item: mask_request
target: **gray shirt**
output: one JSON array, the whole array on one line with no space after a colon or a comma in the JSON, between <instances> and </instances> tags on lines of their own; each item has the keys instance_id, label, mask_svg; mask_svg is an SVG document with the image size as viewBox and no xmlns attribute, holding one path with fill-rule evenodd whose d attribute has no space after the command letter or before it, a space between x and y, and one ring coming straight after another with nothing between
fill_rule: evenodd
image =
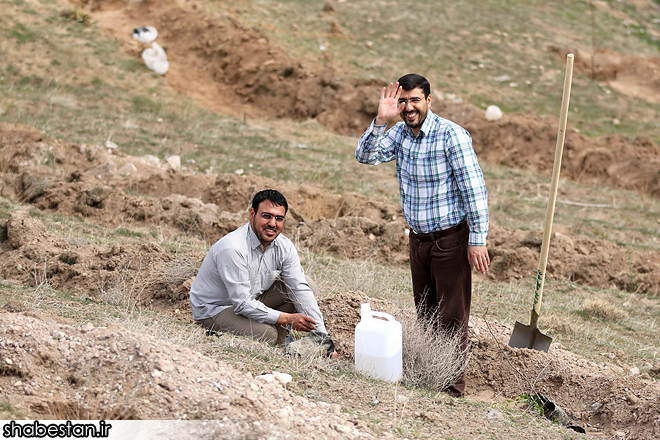
<instances>
[{"instance_id":1,"label":"gray shirt","mask_svg":"<svg viewBox=\"0 0 660 440\"><path fill-rule=\"evenodd\" d=\"M235 313L262 323L275 324L281 312L268 307L256 299L279 278L286 284L297 311L311 317L317 322L316 330L327 334L318 304L306 279L295 247L289 239L280 234L267 246L266 251L248 223L224 236L213 245L206 256L191 288L190 299L194 320L201 320L213 317L232 305Z\"/></svg>"}]
</instances>

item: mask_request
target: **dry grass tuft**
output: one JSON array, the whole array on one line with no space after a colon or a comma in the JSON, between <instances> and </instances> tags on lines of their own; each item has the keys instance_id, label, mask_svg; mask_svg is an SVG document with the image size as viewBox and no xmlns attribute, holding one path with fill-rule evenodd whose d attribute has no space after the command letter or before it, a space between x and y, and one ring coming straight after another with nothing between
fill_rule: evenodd
<instances>
[{"instance_id":1,"label":"dry grass tuft","mask_svg":"<svg viewBox=\"0 0 660 440\"><path fill-rule=\"evenodd\" d=\"M172 286L179 286L189 279L196 276L200 266L200 262L196 261L191 258L186 256L177 258L175 261L165 267L159 277L165 284Z\"/></svg>"},{"instance_id":2,"label":"dry grass tuft","mask_svg":"<svg viewBox=\"0 0 660 440\"><path fill-rule=\"evenodd\" d=\"M118 275L113 279L105 282L101 281L99 287L99 295L100 299L108 304L125 308L129 310L133 309L141 304L143 291L147 286L143 278L142 269L142 262L140 259L137 271L130 271L132 261L128 262L125 267L118 271Z\"/></svg>"},{"instance_id":3,"label":"dry grass tuft","mask_svg":"<svg viewBox=\"0 0 660 440\"><path fill-rule=\"evenodd\" d=\"M616 321L628 318L628 313L603 300L588 300L581 306L581 311L589 315L602 319Z\"/></svg>"},{"instance_id":4,"label":"dry grass tuft","mask_svg":"<svg viewBox=\"0 0 660 440\"><path fill-rule=\"evenodd\" d=\"M461 334L450 334L436 331L435 319L430 322L420 322L417 317L410 314L396 318L401 321L403 329L403 374L402 383L411 387L427 388L436 391L442 391L454 382L466 368L468 357L462 350Z\"/></svg>"}]
</instances>

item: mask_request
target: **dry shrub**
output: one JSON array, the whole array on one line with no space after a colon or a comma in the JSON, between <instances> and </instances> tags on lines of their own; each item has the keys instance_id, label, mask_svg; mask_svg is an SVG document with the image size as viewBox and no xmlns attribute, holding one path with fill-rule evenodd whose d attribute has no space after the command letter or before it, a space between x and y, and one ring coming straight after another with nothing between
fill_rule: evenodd
<instances>
[{"instance_id":1,"label":"dry shrub","mask_svg":"<svg viewBox=\"0 0 660 440\"><path fill-rule=\"evenodd\" d=\"M90 405L86 404L82 405L75 402L51 401L46 406L47 418L51 418L57 420L138 420L137 412L134 404L129 405L119 404L110 407L102 406L100 402L96 402Z\"/></svg>"},{"instance_id":2,"label":"dry shrub","mask_svg":"<svg viewBox=\"0 0 660 440\"><path fill-rule=\"evenodd\" d=\"M627 318L628 314L623 310L619 309L610 303L603 300L587 300L582 306L581 311L595 317L608 320L616 321Z\"/></svg>"},{"instance_id":3,"label":"dry shrub","mask_svg":"<svg viewBox=\"0 0 660 440\"><path fill-rule=\"evenodd\" d=\"M400 318L403 329L403 376L402 381L406 386L425 388L437 391L442 391L452 384L462 374L466 367L468 359L467 353L463 352L460 334L449 334L436 330L436 317L430 322L421 322L414 316L408 315Z\"/></svg>"},{"instance_id":4,"label":"dry shrub","mask_svg":"<svg viewBox=\"0 0 660 440\"><path fill-rule=\"evenodd\" d=\"M99 287L99 295L100 299L108 304L127 308L131 309L141 304L144 291L149 281L142 272L142 262L140 259L137 269L132 269L132 259L124 267L117 271L115 277L105 281L101 281Z\"/></svg>"},{"instance_id":5,"label":"dry shrub","mask_svg":"<svg viewBox=\"0 0 660 440\"><path fill-rule=\"evenodd\" d=\"M579 333L583 330L581 325L564 316L550 315L545 318L546 328L547 331L557 333L561 333L567 336L574 336Z\"/></svg>"},{"instance_id":6,"label":"dry shrub","mask_svg":"<svg viewBox=\"0 0 660 440\"><path fill-rule=\"evenodd\" d=\"M185 256L183 257L179 257L174 261L168 264L163 270L160 279L169 286L179 286L191 278L196 276L201 263L189 257Z\"/></svg>"}]
</instances>

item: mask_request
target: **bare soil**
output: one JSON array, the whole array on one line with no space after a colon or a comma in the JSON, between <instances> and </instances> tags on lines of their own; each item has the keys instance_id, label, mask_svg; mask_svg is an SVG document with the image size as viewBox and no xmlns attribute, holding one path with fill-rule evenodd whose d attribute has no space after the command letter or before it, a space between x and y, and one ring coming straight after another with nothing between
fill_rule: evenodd
<instances>
[{"instance_id":1,"label":"bare soil","mask_svg":"<svg viewBox=\"0 0 660 440\"><path fill-rule=\"evenodd\" d=\"M28 126L0 124L0 196L32 205L33 212L18 210L0 224L0 273L5 280L34 286L38 272L55 288L72 292L91 301L107 300L114 286L139 278L144 286L136 295L136 302L191 323L188 296L191 278L169 279L165 276L179 258L153 243L99 245L79 240L66 240L48 229L34 213L44 210L110 228L163 228L179 234L196 234L211 242L246 222L248 202L256 190L278 186L290 201L294 220L284 231L302 246L352 259L368 258L397 263L406 263L407 239L399 207L386 200L354 194L334 195L312 187L284 185L263 177L228 175L203 175L172 169L167 163L125 155L116 149L46 140L42 133ZM156 342L112 328L85 331L15 310L0 314L2 321L0 344L4 371L11 373L1 376L5 397L20 409L39 415L64 406L81 415L73 396L84 386L120 415L141 418L214 418L221 414L237 422L284 410L272 401L291 402L297 415L296 396L279 387L267 386L224 365L172 345L138 355L135 347L155 346ZM607 435L623 430L629 438L652 439L659 433L657 383L627 374L621 367L594 364L555 345L548 354L507 348L512 326L473 318L471 322L472 356L468 371L468 400L501 402L534 389L560 402L572 422ZM548 276L601 287L629 288L631 260L638 273L637 289L657 294L660 260L656 253L640 251L629 252L609 242L554 234ZM504 281L533 273L542 242L540 234L491 225L492 279ZM386 310L392 306L356 291L320 299L321 308L342 359L350 362L360 303L369 300L377 309ZM339 417L337 407L319 407L340 425L368 431L368 426ZM437 420L440 415L410 404L401 415ZM116 386L131 386L131 381L142 384L129 400L117 401ZM331 422L322 426L325 438L347 434ZM342 406L359 405L338 398L342 390L326 391L328 400ZM397 406L397 402L380 397L382 412ZM202 253L187 256L193 266L203 259ZM129 367L131 356L140 360L139 368ZM229 371L236 380L218 379ZM62 331L67 337L54 339L54 331ZM190 368L190 358L195 359L195 379ZM99 383L90 380L92 358L94 374ZM246 386L248 397L236 390ZM301 384L289 385L295 392ZM272 415L271 420L289 420Z\"/></svg>"}]
</instances>

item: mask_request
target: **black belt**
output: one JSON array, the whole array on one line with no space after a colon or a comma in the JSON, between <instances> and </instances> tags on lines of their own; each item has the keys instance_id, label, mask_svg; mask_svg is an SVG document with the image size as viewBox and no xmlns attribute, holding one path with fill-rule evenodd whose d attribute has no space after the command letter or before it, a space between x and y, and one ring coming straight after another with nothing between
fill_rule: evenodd
<instances>
[{"instance_id":1,"label":"black belt","mask_svg":"<svg viewBox=\"0 0 660 440\"><path fill-rule=\"evenodd\" d=\"M411 230L411 236L420 241L434 241L452 234L463 230L467 228L467 221L463 221L463 222L457 225L443 230L426 233L418 233Z\"/></svg>"}]
</instances>

